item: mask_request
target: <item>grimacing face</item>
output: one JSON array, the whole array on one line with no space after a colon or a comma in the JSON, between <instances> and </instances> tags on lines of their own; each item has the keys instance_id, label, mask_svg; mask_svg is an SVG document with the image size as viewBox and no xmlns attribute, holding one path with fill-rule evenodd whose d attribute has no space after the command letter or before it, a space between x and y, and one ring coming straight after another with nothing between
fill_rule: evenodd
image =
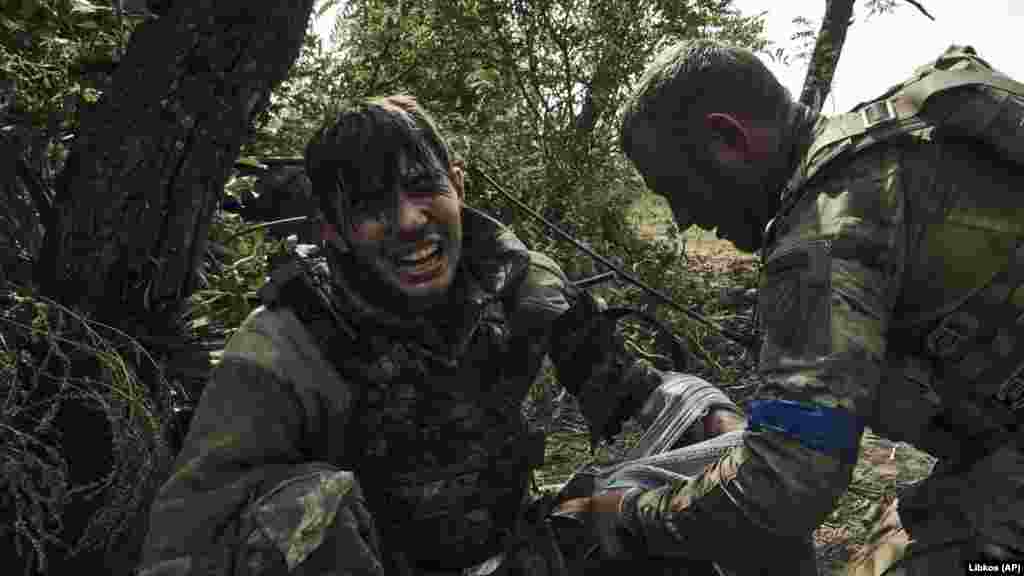
<instances>
[{"instance_id":1,"label":"grimacing face","mask_svg":"<svg viewBox=\"0 0 1024 576\"><path fill-rule=\"evenodd\" d=\"M396 165L398 173L393 190L373 190L358 192L352 199L351 227L345 235L352 253L377 280L407 299L410 309L426 309L444 298L452 283L461 257L462 233L461 205L463 197L463 176L459 167L444 167L432 153L421 161L413 159L404 149L398 153ZM391 209L391 198L397 198L397 209Z\"/></svg>"}]
</instances>

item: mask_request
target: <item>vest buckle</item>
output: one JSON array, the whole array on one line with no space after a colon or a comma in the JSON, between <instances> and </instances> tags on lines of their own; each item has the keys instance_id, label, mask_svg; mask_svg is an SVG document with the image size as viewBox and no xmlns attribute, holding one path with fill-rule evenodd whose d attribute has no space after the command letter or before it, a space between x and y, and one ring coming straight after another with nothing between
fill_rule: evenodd
<instances>
[{"instance_id":1,"label":"vest buckle","mask_svg":"<svg viewBox=\"0 0 1024 576\"><path fill-rule=\"evenodd\" d=\"M867 105L860 111L866 130L872 128L877 125L896 119L896 113L892 103L888 98L883 100L874 102Z\"/></svg>"}]
</instances>

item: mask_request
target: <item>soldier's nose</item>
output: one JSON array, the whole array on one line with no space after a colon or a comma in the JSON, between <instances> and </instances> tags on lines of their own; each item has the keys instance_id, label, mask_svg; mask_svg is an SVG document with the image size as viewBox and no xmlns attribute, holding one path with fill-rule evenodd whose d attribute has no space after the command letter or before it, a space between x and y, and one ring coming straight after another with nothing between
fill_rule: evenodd
<instances>
[{"instance_id":1,"label":"soldier's nose","mask_svg":"<svg viewBox=\"0 0 1024 576\"><path fill-rule=\"evenodd\" d=\"M411 236L414 238L417 233L421 230L428 220L425 208L416 204L409 199L403 192L399 197L397 212L399 238Z\"/></svg>"}]
</instances>

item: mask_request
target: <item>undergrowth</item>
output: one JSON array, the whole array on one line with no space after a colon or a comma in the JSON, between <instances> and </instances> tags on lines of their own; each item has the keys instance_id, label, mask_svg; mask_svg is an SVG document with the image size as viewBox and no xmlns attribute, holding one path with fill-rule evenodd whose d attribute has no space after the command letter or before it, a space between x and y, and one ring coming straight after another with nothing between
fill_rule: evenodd
<instances>
[{"instance_id":1,"label":"undergrowth","mask_svg":"<svg viewBox=\"0 0 1024 576\"><path fill-rule=\"evenodd\" d=\"M17 557L24 574L49 573L55 561L81 557L81 553L116 554L128 566L134 562L132 550L140 544L152 492L165 476L173 453L167 441L175 434L172 413L180 400L197 401L202 384L183 387L181 381L166 376L183 370L166 357L155 357L142 344L113 327L90 320L25 287L8 284L0 290L0 551L5 559ZM204 262L202 287L190 296L182 322L186 341L222 345L253 307L256 289L264 282L266 257L280 248L279 242L230 213L218 213L211 227L209 252ZM251 179L234 179L229 185L229 194L251 184ZM195 380L203 381L210 366L197 366Z\"/></svg>"},{"instance_id":2,"label":"undergrowth","mask_svg":"<svg viewBox=\"0 0 1024 576\"><path fill-rule=\"evenodd\" d=\"M162 380L160 367L135 340L108 326L96 323L30 290L8 286L0 295L0 541L22 560L23 573L46 573L51 556L71 557L86 551L107 550L134 528L148 506L148 492L167 458L163 427L169 386ZM66 511L83 503L97 502L88 518L68 518ZM71 446L88 449L80 453Z\"/></svg>"},{"instance_id":3,"label":"undergrowth","mask_svg":"<svg viewBox=\"0 0 1024 576\"><path fill-rule=\"evenodd\" d=\"M199 336L222 338L230 336L238 327L253 308L256 298L256 292L263 283L268 272L266 262L271 255L281 250L281 243L266 233L267 229L245 222L236 214L220 211L215 214L210 231L209 240L211 251L206 283L189 297L187 308L187 326ZM226 194L238 198L246 191L251 191L254 184L254 177L237 177L230 180L226 187Z\"/></svg>"}]
</instances>

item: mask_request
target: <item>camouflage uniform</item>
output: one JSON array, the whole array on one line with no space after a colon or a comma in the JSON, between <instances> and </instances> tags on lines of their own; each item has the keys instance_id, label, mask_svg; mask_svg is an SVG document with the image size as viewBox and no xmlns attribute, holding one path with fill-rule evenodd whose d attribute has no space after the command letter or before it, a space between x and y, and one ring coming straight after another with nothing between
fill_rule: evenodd
<instances>
[{"instance_id":1,"label":"camouflage uniform","mask_svg":"<svg viewBox=\"0 0 1024 576\"><path fill-rule=\"evenodd\" d=\"M396 324L360 302L358 296L343 290L334 298L343 318L359 336L359 349L331 350L346 357L339 370L324 356L310 332L287 306L257 308L232 337L197 409L175 469L152 506L142 574L452 574L508 550L510 539L523 538L521 505L527 495L529 472L543 460L543 436L524 422L519 407L542 365L553 320L567 309L575 295L557 265L543 254L529 251L507 230L465 211L464 255L453 287L464 314L446 326ZM613 386L659 393L664 373L639 362L625 365ZM662 429L673 424L663 399L646 408ZM519 551L519 568L543 561L546 551ZM552 573L554 566L532 567L529 574Z\"/></svg>"},{"instance_id":2,"label":"camouflage uniform","mask_svg":"<svg viewBox=\"0 0 1024 576\"><path fill-rule=\"evenodd\" d=\"M759 306L765 338L759 360L763 382L756 396L761 401L782 400L837 420L848 419L848 440L857 441L864 425L889 438L911 443L946 461L958 459L964 449L964 432L943 430L939 398L957 398L953 409L983 434L987 419L975 407L962 404L949 387L969 386L985 396L1002 385L1001 398L1021 409L1021 377L992 382L946 373L927 349L926 333L1016 256L1016 270L996 292L1015 305L1018 329L1024 322L1024 289L1018 288L1024 263L1016 247L1024 232L1024 184L1020 169L992 157L983 144L940 134L934 127L926 126L828 165L805 182L792 209L777 218L768 244ZM812 448L795 434L752 425L742 443L696 478L642 493L623 502L622 522L654 552L719 559L741 565L772 566L777 538L810 534L832 511L850 482L857 453ZM870 549L849 572L858 576L880 574L903 554L923 556L907 564L908 574L962 574L961 558L978 560L979 542L1024 552L1024 449L1018 436L965 470L944 463L897 508L889 509ZM814 164L809 144L824 133L830 119L807 120L810 141L797 146L798 172ZM1001 353L1021 356L1021 344L1010 338ZM986 319L967 319L960 322L978 328ZM751 553L735 558L738 541Z\"/></svg>"}]
</instances>

